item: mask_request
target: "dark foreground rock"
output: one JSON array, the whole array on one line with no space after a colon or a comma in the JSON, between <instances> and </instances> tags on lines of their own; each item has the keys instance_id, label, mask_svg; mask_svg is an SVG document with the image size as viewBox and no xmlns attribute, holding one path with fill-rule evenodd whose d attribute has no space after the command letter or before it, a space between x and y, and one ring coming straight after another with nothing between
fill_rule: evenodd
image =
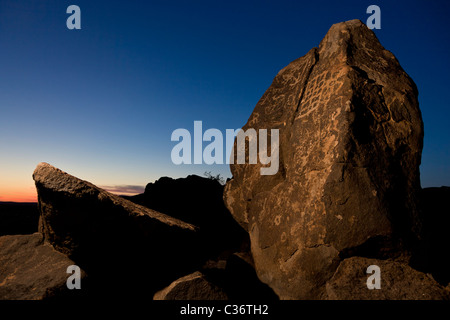
<instances>
[{"instance_id":1,"label":"dark foreground rock","mask_svg":"<svg viewBox=\"0 0 450 320\"><path fill-rule=\"evenodd\" d=\"M202 271L208 278L212 282L221 287L231 300L239 300L244 301L250 299L256 301L274 301L278 300L278 296L274 293L272 289L265 284L261 282L257 276L254 266L253 260L251 256L248 252L235 252L228 256L216 261L209 261L209 263L205 265Z\"/></svg>"},{"instance_id":2,"label":"dark foreground rock","mask_svg":"<svg viewBox=\"0 0 450 320\"><path fill-rule=\"evenodd\" d=\"M227 300L227 295L220 288L209 282L201 272L194 272L175 281L165 288L154 295L154 300Z\"/></svg>"},{"instance_id":3,"label":"dark foreground rock","mask_svg":"<svg viewBox=\"0 0 450 320\"><path fill-rule=\"evenodd\" d=\"M13 235L0 237L0 300L38 300L49 299L57 297L75 297L82 293L77 290L69 290L66 285L67 279L72 275L67 273L67 268L75 263L63 254L57 251L48 243L44 242L43 237L40 233L35 233L30 235ZM85 274L82 270L81 276L83 283L85 278Z\"/></svg>"},{"instance_id":4,"label":"dark foreground rock","mask_svg":"<svg viewBox=\"0 0 450 320\"><path fill-rule=\"evenodd\" d=\"M116 296L125 294L129 297L136 296L149 298L169 280L187 273L195 271L199 262L197 248L196 228L192 225L136 204L109 193L86 181L81 180L45 163L41 163L37 167L33 175L38 193L39 206L41 214L40 221L40 230L46 239L59 251L67 255L89 274L93 288L104 295Z\"/></svg>"},{"instance_id":5,"label":"dark foreground rock","mask_svg":"<svg viewBox=\"0 0 450 320\"><path fill-rule=\"evenodd\" d=\"M144 194L139 195L132 197L127 197L129 200L199 227L199 235L202 239L202 250L208 258L214 258L224 250L240 250L243 245L248 244L248 235L233 218L223 202L223 192L224 186L215 180L194 175L190 175L185 178L174 179L167 177L163 177L152 183L147 184Z\"/></svg>"},{"instance_id":6,"label":"dark foreground rock","mask_svg":"<svg viewBox=\"0 0 450 320\"><path fill-rule=\"evenodd\" d=\"M273 290L259 280L254 269L253 261L251 255L247 252L236 252L218 258L217 260L208 260L199 271L184 277L173 282L154 296L154 300L218 300L227 299L244 301L250 299L256 301L275 301L279 299Z\"/></svg>"},{"instance_id":7,"label":"dark foreground rock","mask_svg":"<svg viewBox=\"0 0 450 320\"><path fill-rule=\"evenodd\" d=\"M326 286L326 291L328 299L335 300L450 300L450 292L436 282L431 276L413 269L407 265L392 261L371 259L359 257L352 257L341 262L336 272ZM381 288L369 290L367 287L367 280L369 276L366 272L369 265L377 265L380 269Z\"/></svg>"},{"instance_id":8,"label":"dark foreground rock","mask_svg":"<svg viewBox=\"0 0 450 320\"><path fill-rule=\"evenodd\" d=\"M418 215L417 200L420 189L419 170L423 140L423 125L417 98L418 92L415 84L402 68L392 53L383 48L374 33L358 19L333 25L319 46L293 62L279 72L270 87L261 98L243 129L279 129L279 171L274 175L261 175L262 164L231 164L233 179L227 183L224 194L225 203L234 217L250 234L251 248L259 278L266 283L283 299L316 299L323 294L326 282L331 278L342 259L356 254L380 258L394 257L408 253L420 237L421 225Z\"/></svg>"}]
</instances>

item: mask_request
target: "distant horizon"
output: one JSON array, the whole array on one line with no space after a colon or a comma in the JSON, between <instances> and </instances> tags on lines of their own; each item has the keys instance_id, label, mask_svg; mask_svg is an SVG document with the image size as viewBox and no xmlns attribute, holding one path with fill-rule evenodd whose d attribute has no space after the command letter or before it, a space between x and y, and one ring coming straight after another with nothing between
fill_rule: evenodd
<instances>
[{"instance_id":1,"label":"distant horizon","mask_svg":"<svg viewBox=\"0 0 450 320\"><path fill-rule=\"evenodd\" d=\"M194 174L202 176L205 171L228 178L232 176L228 165L175 165L171 160L171 150L177 143L170 140L172 132L179 128L193 129L194 121L203 121L205 128L238 129L246 123L255 106L280 70L318 45L333 24L359 18L364 24L369 16L366 12L372 1L329 1L304 3L286 0L274 1L235 1L155 2L95 1L79 0L72 2L53 0L43 2L3 0L0 4L0 71L0 198L2 202L37 202L37 196L32 174L39 162L46 162L72 175L101 187L106 186L115 192L126 190L131 193L164 176L179 178ZM383 46L395 55L402 67L417 85L425 135L420 171L422 187L450 186L450 132L448 128L450 92L447 87L447 74L449 69L450 37L445 24L450 3L442 1L430 2L419 0L396 2L381 0L376 3L381 8L381 29L373 30ZM81 30L69 30L66 25L68 5L78 5L81 9Z\"/></svg>"},{"instance_id":2,"label":"distant horizon","mask_svg":"<svg viewBox=\"0 0 450 320\"><path fill-rule=\"evenodd\" d=\"M124 196L132 196L144 193L146 185L149 183L153 183L160 179L160 178L167 177L175 179L184 178L190 175L196 175L204 178L208 178L204 175L196 174L190 174L180 177L176 177L162 176L152 181L150 181L144 185L118 185L106 186L98 185L96 186L115 195ZM38 203L37 194L36 188L34 193L25 196L14 198L15 197L5 200L0 195L0 202L31 203ZM135 192L130 191L131 189L135 189ZM81 177L76 177L84 180L86 180ZM228 177L222 177L225 179Z\"/></svg>"},{"instance_id":3,"label":"distant horizon","mask_svg":"<svg viewBox=\"0 0 450 320\"><path fill-rule=\"evenodd\" d=\"M99 185L97 187L116 195L123 196L132 196L144 193L145 187L148 183L153 183L160 178L150 181L146 184L142 186L126 186L122 185L114 186L107 186L107 187ZM35 189L35 193L24 197L9 198L13 200L5 200L0 195L0 202L28 203L38 203L37 195L37 191ZM123 192L117 191L121 188L126 189L130 187L142 187L142 192L130 193L132 192ZM450 185L442 185L438 186L422 186L422 188L433 188L450 187ZM186 178L189 174L184 177L176 177L178 178L170 177L171 178L175 179L182 178ZM197 176L206 177L203 175L199 175ZM162 176L159 178L165 177L169 176ZM81 178L77 177L83 180L85 180Z\"/></svg>"}]
</instances>

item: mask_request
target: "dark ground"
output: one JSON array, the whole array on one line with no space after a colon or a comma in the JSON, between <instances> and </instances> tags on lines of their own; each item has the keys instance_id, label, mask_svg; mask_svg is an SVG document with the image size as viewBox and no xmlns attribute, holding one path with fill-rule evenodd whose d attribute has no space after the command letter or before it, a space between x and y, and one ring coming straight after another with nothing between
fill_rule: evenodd
<instances>
[{"instance_id":1,"label":"dark ground","mask_svg":"<svg viewBox=\"0 0 450 320\"><path fill-rule=\"evenodd\" d=\"M38 231L38 227L39 213L37 203L27 203L5 202L0 202L0 236L7 235L26 234L30 234Z\"/></svg>"}]
</instances>

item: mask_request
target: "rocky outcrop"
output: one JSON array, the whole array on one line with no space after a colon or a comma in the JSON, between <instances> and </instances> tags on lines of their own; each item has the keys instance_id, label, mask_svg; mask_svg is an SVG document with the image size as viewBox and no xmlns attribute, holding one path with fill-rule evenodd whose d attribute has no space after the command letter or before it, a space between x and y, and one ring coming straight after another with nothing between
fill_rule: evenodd
<instances>
[{"instance_id":1,"label":"rocky outcrop","mask_svg":"<svg viewBox=\"0 0 450 320\"><path fill-rule=\"evenodd\" d=\"M224 187L216 180L195 175L190 175L185 178L173 179L169 177L163 177L152 183L147 184L144 194L126 198L134 202L170 216L192 224L199 227L199 235L202 239L200 242L202 246L202 250L207 258L214 258L224 250L240 250L241 246L248 242L248 235L231 216L223 201L223 191Z\"/></svg>"},{"instance_id":2,"label":"rocky outcrop","mask_svg":"<svg viewBox=\"0 0 450 320\"><path fill-rule=\"evenodd\" d=\"M0 237L0 299L42 299L80 296L98 299L190 300L251 299L270 301L280 299L335 299L339 300L408 299L450 299L446 261L449 187L420 190L419 172L423 135L423 126L417 99L417 88L391 53L383 48L372 31L358 20L333 25L319 46L281 70L256 106L244 129L279 129L279 171L273 175L261 175L262 164L232 164L233 179L224 188L216 181L195 176L180 179L162 178L148 185L144 194L127 198L116 196L45 163L40 163L33 174L39 198L39 234ZM79 265L83 270L82 290L67 290L67 265ZM381 289L368 290L366 269L373 264L380 268ZM9 226L4 231L25 230Z\"/></svg>"},{"instance_id":3,"label":"rocky outcrop","mask_svg":"<svg viewBox=\"0 0 450 320\"><path fill-rule=\"evenodd\" d=\"M335 300L450 300L450 292L440 285L430 276L415 270L407 265L393 261L370 259L359 257L352 257L341 262L336 272L326 286L326 291L328 299ZM367 286L367 280L369 276L366 272L369 265L377 265L380 269L380 289L375 289L369 290Z\"/></svg>"},{"instance_id":4,"label":"rocky outcrop","mask_svg":"<svg viewBox=\"0 0 450 320\"><path fill-rule=\"evenodd\" d=\"M59 251L67 255L85 270L93 280L92 285L106 294L115 295L119 292L126 292L130 295L140 295L144 290L146 295L159 289L171 278L194 271L199 263L197 256L196 228L192 225L150 209L141 206L109 193L86 181L81 180L45 163L41 163L37 167L33 175L37 188L40 212L40 230L46 239Z\"/></svg>"},{"instance_id":5,"label":"rocky outcrop","mask_svg":"<svg viewBox=\"0 0 450 320\"><path fill-rule=\"evenodd\" d=\"M39 233L35 233L30 235L11 235L0 237L0 300L41 300L64 296L73 298L79 295L81 290L69 290L66 285L67 279L72 275L67 273L67 268L75 263L63 254L53 249L51 245L43 241L43 236ZM83 270L80 277L84 282L85 274Z\"/></svg>"},{"instance_id":6,"label":"rocky outcrop","mask_svg":"<svg viewBox=\"0 0 450 320\"><path fill-rule=\"evenodd\" d=\"M148 184L146 193L132 198L137 203L140 197L146 205L162 209L174 216L167 215L111 194L86 181L81 180L45 163L40 163L33 174L38 194L38 205L39 213L39 233L28 235L0 237L0 299L55 299L75 297L101 299L149 299L157 292L154 298L167 300L228 299L227 290L234 297L236 293L251 292L264 296L265 292L273 295L272 290L258 281L252 266L233 263L232 273L225 269L228 259L237 248L248 249L248 235L233 219L225 207L222 198L223 186L216 181L195 176L179 179L162 178L154 184ZM82 290L68 290L66 283L69 276L67 269L71 264L82 267ZM209 257L225 263L209 268L203 268ZM9 233L16 224L21 231L23 226L17 223L4 226ZM180 220L174 217L186 218L190 222L196 222L201 228ZM179 201L173 201L174 192L178 195ZM173 280L190 273L170 284ZM193 273L196 269L203 272ZM244 276L246 281L239 282Z\"/></svg>"},{"instance_id":7,"label":"rocky outcrop","mask_svg":"<svg viewBox=\"0 0 450 320\"><path fill-rule=\"evenodd\" d=\"M394 257L409 251L421 234L417 206L417 194L420 189L419 172L423 139L423 125L417 98L418 92L414 83L404 71L392 53L383 48L373 32L357 19L333 25L318 47L311 50L304 56L292 62L278 73L270 87L261 98L243 129L279 129L279 171L274 175L260 175L261 164L231 164L233 179L227 183L224 193L225 203L234 217L250 234L252 253L259 278L266 283L283 299L313 299L321 297L325 289L325 283L332 277L342 258L358 254L383 258Z\"/></svg>"},{"instance_id":8,"label":"rocky outcrop","mask_svg":"<svg viewBox=\"0 0 450 320\"><path fill-rule=\"evenodd\" d=\"M167 287L154 295L154 300L226 300L228 297L220 288L209 282L201 272L195 272L191 274L183 277L173 282Z\"/></svg>"}]
</instances>

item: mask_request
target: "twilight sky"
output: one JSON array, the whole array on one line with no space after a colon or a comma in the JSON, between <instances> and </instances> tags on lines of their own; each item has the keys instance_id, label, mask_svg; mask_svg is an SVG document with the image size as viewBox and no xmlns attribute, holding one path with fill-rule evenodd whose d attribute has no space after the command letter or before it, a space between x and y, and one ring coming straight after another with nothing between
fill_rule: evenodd
<instances>
[{"instance_id":1,"label":"twilight sky","mask_svg":"<svg viewBox=\"0 0 450 320\"><path fill-rule=\"evenodd\" d=\"M47 162L71 174L117 193L140 193L146 184L162 176L181 177L208 171L230 177L229 165L173 165L171 159L171 150L177 143L171 141L171 133L178 128L185 128L192 132L195 119L203 121L203 128L235 129L244 125L256 104L279 70L318 45L332 24L353 19L367 20L366 8L374 3L381 8L381 30L374 30L384 47L394 53L407 73L413 78L419 89L419 100L425 126L425 136L421 173L422 187L450 185L450 98L449 81L450 34L447 24L450 1L205 1L91 1L74 0L24 1L0 0L0 201L36 201L36 193L31 174L39 162ZM81 30L70 30L66 28L67 7L73 4L81 8Z\"/></svg>"}]
</instances>

